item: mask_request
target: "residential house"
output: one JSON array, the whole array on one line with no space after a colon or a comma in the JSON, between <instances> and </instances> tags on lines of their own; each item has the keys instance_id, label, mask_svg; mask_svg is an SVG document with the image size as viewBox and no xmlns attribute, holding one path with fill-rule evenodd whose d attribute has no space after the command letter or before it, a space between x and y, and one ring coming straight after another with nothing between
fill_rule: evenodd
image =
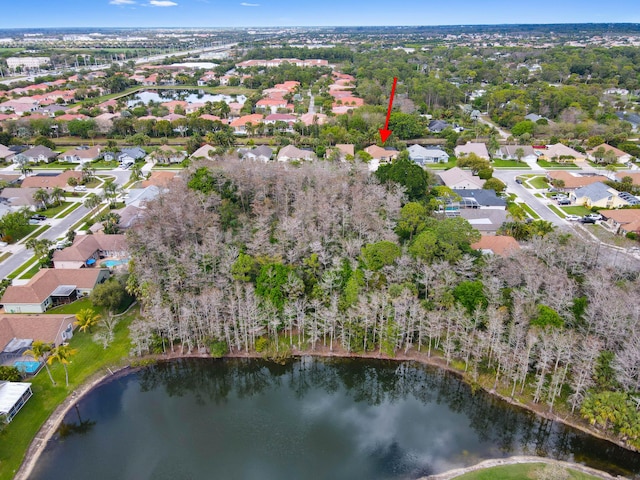
<instances>
[{"instance_id":1,"label":"residential house","mask_svg":"<svg viewBox=\"0 0 640 480\"><path fill-rule=\"evenodd\" d=\"M317 158L314 152L310 150L300 149L292 145L288 145L279 150L277 157L277 161L281 162L298 161L312 161L317 159Z\"/></svg>"},{"instance_id":2,"label":"residential house","mask_svg":"<svg viewBox=\"0 0 640 480\"><path fill-rule=\"evenodd\" d=\"M126 206L134 206L140 208L144 208L146 203L153 200L158 197L162 191L166 191L166 187L162 187L155 185L150 185L146 187L138 189L130 189L128 196L125 200Z\"/></svg>"},{"instance_id":3,"label":"residential house","mask_svg":"<svg viewBox=\"0 0 640 480\"><path fill-rule=\"evenodd\" d=\"M498 230L507 219L508 212L506 210L494 209L461 209L459 212L459 216L466 219L475 229L486 235L495 235Z\"/></svg>"},{"instance_id":4,"label":"residential house","mask_svg":"<svg viewBox=\"0 0 640 480\"><path fill-rule=\"evenodd\" d=\"M347 157L353 159L355 156L355 148L354 144L336 144L334 147L328 148L325 154L325 158L330 159L334 158L342 161L346 161Z\"/></svg>"},{"instance_id":5,"label":"residential house","mask_svg":"<svg viewBox=\"0 0 640 480\"><path fill-rule=\"evenodd\" d=\"M535 162L537 159L537 157L532 146L528 145L503 145L494 156L495 157L505 160L519 160L523 162ZM520 160L518 157L519 152L521 155Z\"/></svg>"},{"instance_id":6,"label":"residential house","mask_svg":"<svg viewBox=\"0 0 640 480\"><path fill-rule=\"evenodd\" d=\"M270 161L273 155L273 151L270 147L264 146L260 146L250 149L244 148L238 149L238 153L243 160L249 160L266 162Z\"/></svg>"},{"instance_id":7,"label":"residential house","mask_svg":"<svg viewBox=\"0 0 640 480\"><path fill-rule=\"evenodd\" d=\"M285 131L292 132L294 124L298 119L295 115L287 114L276 113L268 115L264 118L264 125L273 125L277 127L287 124Z\"/></svg>"},{"instance_id":8,"label":"residential house","mask_svg":"<svg viewBox=\"0 0 640 480\"><path fill-rule=\"evenodd\" d=\"M51 161L56 159L59 154L47 147L42 145L38 145L22 153L22 155L27 158L29 162L34 163L43 162L48 163Z\"/></svg>"},{"instance_id":9,"label":"residential house","mask_svg":"<svg viewBox=\"0 0 640 480\"><path fill-rule=\"evenodd\" d=\"M210 159L214 157L217 148L210 145L206 144L199 148L192 154L191 154L190 158L195 159Z\"/></svg>"},{"instance_id":10,"label":"residential house","mask_svg":"<svg viewBox=\"0 0 640 480\"><path fill-rule=\"evenodd\" d=\"M62 158L64 162L71 163L75 163L82 164L94 161L99 159L101 155L101 149L97 146L92 147L80 147L67 151L62 154Z\"/></svg>"},{"instance_id":11,"label":"residential house","mask_svg":"<svg viewBox=\"0 0 640 480\"><path fill-rule=\"evenodd\" d=\"M582 175L575 173L559 170L561 171L548 171L546 176L552 185L558 181L563 182L564 186L559 188L563 190L569 191L584 187L599 182L603 182L609 180L607 177L600 175Z\"/></svg>"},{"instance_id":12,"label":"residential house","mask_svg":"<svg viewBox=\"0 0 640 480\"><path fill-rule=\"evenodd\" d=\"M35 100L28 98L18 98L20 99L10 100L0 103L0 112L13 112L16 114L21 116L28 112L33 112L38 109L39 103Z\"/></svg>"},{"instance_id":13,"label":"residential house","mask_svg":"<svg viewBox=\"0 0 640 480\"><path fill-rule=\"evenodd\" d=\"M490 160L489 153L485 144L484 143L468 142L464 145L460 145L455 147L454 152L455 156L458 157L466 156L472 154L472 153L485 160Z\"/></svg>"},{"instance_id":14,"label":"residential house","mask_svg":"<svg viewBox=\"0 0 640 480\"><path fill-rule=\"evenodd\" d=\"M461 208L473 208L506 210L507 204L505 200L497 195L494 190L484 189L452 189L453 193L459 196L461 200L453 203L456 204Z\"/></svg>"},{"instance_id":15,"label":"residential house","mask_svg":"<svg viewBox=\"0 0 640 480\"><path fill-rule=\"evenodd\" d=\"M250 132L252 128L256 127L257 125L263 121L263 116L260 114L250 114L235 119L229 124L234 130L234 134L245 135Z\"/></svg>"},{"instance_id":16,"label":"residential house","mask_svg":"<svg viewBox=\"0 0 640 480\"><path fill-rule=\"evenodd\" d=\"M427 163L446 163L449 159L448 153L441 149L437 148L426 148L419 145L415 144L408 147L409 158L416 163L423 166Z\"/></svg>"},{"instance_id":17,"label":"residential house","mask_svg":"<svg viewBox=\"0 0 640 480\"><path fill-rule=\"evenodd\" d=\"M173 171L155 170L156 171L151 171L149 176L146 180L142 181L140 185L143 189L151 186L155 186L161 188L167 188L174 180L177 176L177 172Z\"/></svg>"},{"instance_id":18,"label":"residential house","mask_svg":"<svg viewBox=\"0 0 640 480\"><path fill-rule=\"evenodd\" d=\"M109 257L124 258L128 256L126 240L124 235L83 235L76 237L72 245L61 250L55 250L53 257L53 261L55 269L80 269L94 265L102 258Z\"/></svg>"},{"instance_id":19,"label":"residential house","mask_svg":"<svg viewBox=\"0 0 640 480\"><path fill-rule=\"evenodd\" d=\"M625 178L623 177L627 177L631 178L631 180L632 184L636 186L640 186L640 173L638 173L620 172L615 175L617 181L621 181Z\"/></svg>"},{"instance_id":20,"label":"residential house","mask_svg":"<svg viewBox=\"0 0 640 480\"><path fill-rule=\"evenodd\" d=\"M187 156L187 152L183 150L178 150L175 148L168 145L163 145L150 154L148 158L154 160L159 163L169 164L174 163L179 163L183 161Z\"/></svg>"},{"instance_id":21,"label":"residential house","mask_svg":"<svg viewBox=\"0 0 640 480\"><path fill-rule=\"evenodd\" d=\"M288 109L288 104L287 100L283 99L266 98L259 100L256 104L256 109L263 109L273 114L277 113L279 109Z\"/></svg>"},{"instance_id":22,"label":"residential house","mask_svg":"<svg viewBox=\"0 0 640 480\"><path fill-rule=\"evenodd\" d=\"M43 313L49 308L59 305L69 303L82 296L89 295L96 285L104 282L109 276L109 269L41 269L27 284L19 286L8 286L0 302L4 305L5 313Z\"/></svg>"},{"instance_id":23,"label":"residential house","mask_svg":"<svg viewBox=\"0 0 640 480\"><path fill-rule=\"evenodd\" d=\"M388 163L397 158L399 152L393 148L389 147L384 148L376 145L370 145L363 150L372 157L368 164L368 169L371 171L376 171L382 163L383 164Z\"/></svg>"},{"instance_id":24,"label":"residential house","mask_svg":"<svg viewBox=\"0 0 640 480\"><path fill-rule=\"evenodd\" d=\"M538 159L563 163L570 163L575 161L584 162L587 156L575 150L560 143L557 143L552 145L548 145L543 149L535 149Z\"/></svg>"},{"instance_id":25,"label":"residential house","mask_svg":"<svg viewBox=\"0 0 640 480\"><path fill-rule=\"evenodd\" d=\"M616 190L600 182L597 182L590 185L577 189L570 194L570 198L578 205L583 205L589 208L593 207L606 208L617 208L630 204L625 200L617 195L620 193Z\"/></svg>"},{"instance_id":26,"label":"residential house","mask_svg":"<svg viewBox=\"0 0 640 480\"><path fill-rule=\"evenodd\" d=\"M19 188L9 187L3 189L0 193L0 203L16 208L23 207L27 207L34 210L39 206L39 202L36 202L33 198L34 193L39 189L37 188Z\"/></svg>"},{"instance_id":27,"label":"residential house","mask_svg":"<svg viewBox=\"0 0 640 480\"><path fill-rule=\"evenodd\" d=\"M620 120L628 122L632 125L632 131L637 132L640 126L640 115L635 113L619 112L614 113Z\"/></svg>"},{"instance_id":28,"label":"residential house","mask_svg":"<svg viewBox=\"0 0 640 480\"><path fill-rule=\"evenodd\" d=\"M603 223L614 233L624 235L631 232L640 234L640 209L622 209L618 210L600 210L599 212L603 217Z\"/></svg>"},{"instance_id":29,"label":"residential house","mask_svg":"<svg viewBox=\"0 0 640 480\"><path fill-rule=\"evenodd\" d=\"M482 188L486 180L481 179L477 176L473 175L470 171L464 170L458 167L455 167L442 172L438 172L438 175L445 186L458 190L465 189L482 189Z\"/></svg>"},{"instance_id":30,"label":"residential house","mask_svg":"<svg viewBox=\"0 0 640 480\"><path fill-rule=\"evenodd\" d=\"M0 363L4 363L2 360L12 356L16 359L24 359L22 353L29 348L34 341L40 341L46 344L57 346L69 340L73 335L73 324L75 320L75 315L57 314L42 315L38 314L5 314L0 317Z\"/></svg>"},{"instance_id":31,"label":"residential house","mask_svg":"<svg viewBox=\"0 0 640 480\"><path fill-rule=\"evenodd\" d=\"M104 160L109 161L118 161L122 165L130 165L134 163L138 160L144 159L147 154L145 150L140 147L127 147L129 148L124 148L119 152L104 152L102 156Z\"/></svg>"},{"instance_id":32,"label":"residential house","mask_svg":"<svg viewBox=\"0 0 640 480\"><path fill-rule=\"evenodd\" d=\"M0 416L2 416L4 423L10 423L12 420L31 397L33 394L31 387L31 383L25 382L20 382L0 381Z\"/></svg>"},{"instance_id":33,"label":"residential house","mask_svg":"<svg viewBox=\"0 0 640 480\"><path fill-rule=\"evenodd\" d=\"M480 250L483 254L498 255L504 257L508 257L519 250L520 250L520 245L513 237L501 235L482 235L479 241L470 245L475 250Z\"/></svg>"},{"instance_id":34,"label":"residential house","mask_svg":"<svg viewBox=\"0 0 640 480\"><path fill-rule=\"evenodd\" d=\"M300 116L298 120L307 126L316 125L323 125L327 122L327 118L328 118L326 114L318 113L305 113Z\"/></svg>"},{"instance_id":35,"label":"residential house","mask_svg":"<svg viewBox=\"0 0 640 480\"><path fill-rule=\"evenodd\" d=\"M435 133L440 133L444 130L449 127L453 126L447 122L443 120L433 120L428 124L428 128L430 132Z\"/></svg>"},{"instance_id":36,"label":"residential house","mask_svg":"<svg viewBox=\"0 0 640 480\"><path fill-rule=\"evenodd\" d=\"M528 113L530 114L525 115L524 119L536 123L539 121L537 120L548 120L547 118L537 114L533 113Z\"/></svg>"},{"instance_id":37,"label":"residential house","mask_svg":"<svg viewBox=\"0 0 640 480\"><path fill-rule=\"evenodd\" d=\"M82 178L82 172L72 170L68 170L56 175L40 175L28 176L22 181L21 188L46 189L63 188L61 189L70 188L68 181L72 178L76 179L79 182Z\"/></svg>"},{"instance_id":38,"label":"residential house","mask_svg":"<svg viewBox=\"0 0 640 480\"><path fill-rule=\"evenodd\" d=\"M122 230L126 230L132 227L143 218L145 210L144 208L133 206L135 205L127 205L126 207L116 212L119 216L118 227Z\"/></svg>"},{"instance_id":39,"label":"residential house","mask_svg":"<svg viewBox=\"0 0 640 480\"><path fill-rule=\"evenodd\" d=\"M10 161L15 154L15 152L9 149L7 146L0 144L0 161L6 161L4 162Z\"/></svg>"},{"instance_id":40,"label":"residential house","mask_svg":"<svg viewBox=\"0 0 640 480\"><path fill-rule=\"evenodd\" d=\"M588 158L598 163L602 162L605 155L613 155L616 159L616 163L621 163L623 164L629 162L633 156L619 149L609 145L605 143L603 143L587 151ZM601 152L603 156L599 156ZM610 154L607 152L613 152Z\"/></svg>"},{"instance_id":41,"label":"residential house","mask_svg":"<svg viewBox=\"0 0 640 480\"><path fill-rule=\"evenodd\" d=\"M113 126L113 120L120 117L120 113L111 113L105 112L95 117L94 120L96 123L98 131L103 134L107 134Z\"/></svg>"}]
</instances>

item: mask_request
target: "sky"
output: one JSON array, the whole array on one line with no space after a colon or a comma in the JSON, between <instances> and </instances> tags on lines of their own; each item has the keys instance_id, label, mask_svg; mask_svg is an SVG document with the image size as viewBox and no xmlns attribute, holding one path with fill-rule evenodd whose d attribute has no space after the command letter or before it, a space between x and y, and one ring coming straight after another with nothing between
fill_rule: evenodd
<instances>
[{"instance_id":1,"label":"sky","mask_svg":"<svg viewBox=\"0 0 640 480\"><path fill-rule=\"evenodd\" d=\"M321 26L435 25L570 23L640 23L640 10L637 0L610 0L606 2L591 0L539 0L535 1L493 0L317 0L45 0L0 0L0 28L85 27L232 27Z\"/></svg>"}]
</instances>

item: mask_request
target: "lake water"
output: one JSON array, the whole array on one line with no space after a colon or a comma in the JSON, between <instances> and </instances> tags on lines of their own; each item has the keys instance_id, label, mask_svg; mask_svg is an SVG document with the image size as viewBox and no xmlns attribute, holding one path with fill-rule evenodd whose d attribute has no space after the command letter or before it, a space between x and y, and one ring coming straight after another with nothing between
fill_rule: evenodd
<instances>
[{"instance_id":1,"label":"lake water","mask_svg":"<svg viewBox=\"0 0 640 480\"><path fill-rule=\"evenodd\" d=\"M515 408L481 392L474 393L454 375L422 365L368 360L320 360L301 358L283 366L258 360L232 359L219 360L193 359L166 362L112 379L89 393L67 416L61 430L48 445L31 478L35 480L74 479L108 480L243 479L278 480L297 479L366 480L415 478L474 463L487 458L524 454L540 455L583 463L615 473L640 478L640 455Z\"/></svg>"},{"instance_id":2,"label":"lake water","mask_svg":"<svg viewBox=\"0 0 640 480\"><path fill-rule=\"evenodd\" d=\"M238 95L234 96L218 94L208 94L201 90L148 90L139 92L129 97L127 101L127 106L132 107L139 103L149 104L152 101L157 103L161 103L176 100L182 100L191 103L200 103L224 101L227 103L236 102L244 104L246 100L246 95Z\"/></svg>"}]
</instances>

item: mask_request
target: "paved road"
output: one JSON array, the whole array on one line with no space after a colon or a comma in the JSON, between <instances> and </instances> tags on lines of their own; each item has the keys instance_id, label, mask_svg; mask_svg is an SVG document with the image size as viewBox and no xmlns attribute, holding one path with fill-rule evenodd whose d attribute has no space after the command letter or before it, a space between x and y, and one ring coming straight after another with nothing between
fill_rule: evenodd
<instances>
[{"instance_id":1,"label":"paved road","mask_svg":"<svg viewBox=\"0 0 640 480\"><path fill-rule=\"evenodd\" d=\"M312 93L311 94L311 90L309 90L309 95L310 99L308 113L311 114L315 114L315 99Z\"/></svg>"},{"instance_id":2,"label":"paved road","mask_svg":"<svg viewBox=\"0 0 640 480\"><path fill-rule=\"evenodd\" d=\"M498 133L503 140L505 140L511 136L511 134L505 130L502 129L490 120L488 117L484 116L480 116L479 119L480 122L490 126L494 128Z\"/></svg>"},{"instance_id":3,"label":"paved road","mask_svg":"<svg viewBox=\"0 0 640 480\"><path fill-rule=\"evenodd\" d=\"M65 217L61 219L49 219L41 223L41 225L52 225L50 228L37 237L54 241L65 236L69 228L89 213L89 210L82 205ZM0 263L0 278L6 278L8 275L33 256L33 251L26 248L22 243L11 245L3 248L2 252L11 252L12 254L9 258ZM107 171L98 171L96 175L108 175L114 177L116 184L122 186L128 182L131 174L130 170L115 169ZM47 169L46 174L61 173L63 170L51 170ZM103 193L101 188L95 188L88 191L99 194ZM46 173L44 171L35 171L38 173ZM81 202L85 199L81 198L77 200ZM5 171L12 168L8 167Z\"/></svg>"}]
</instances>

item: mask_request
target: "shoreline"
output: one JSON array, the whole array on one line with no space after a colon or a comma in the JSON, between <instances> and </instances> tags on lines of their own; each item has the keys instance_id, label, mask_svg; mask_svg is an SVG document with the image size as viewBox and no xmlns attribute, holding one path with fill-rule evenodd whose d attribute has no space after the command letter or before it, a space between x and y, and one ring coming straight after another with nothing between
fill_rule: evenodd
<instances>
[{"instance_id":1,"label":"shoreline","mask_svg":"<svg viewBox=\"0 0 640 480\"><path fill-rule=\"evenodd\" d=\"M69 394L42 425L28 447L21 465L12 480L28 480L38 460L64 418L74 405L90 392L108 379L115 378L145 366L146 361L157 362L193 358L214 359L207 353L185 353L173 352L169 354L150 355L141 357L139 362L132 359L125 365L113 371L109 370L93 376L85 383ZM306 356L325 358L375 359L402 362L410 361L444 370L457 376L465 383L470 384L464 373L446 363L442 357L428 356L412 351L408 353L399 352L394 358L378 352L358 354L336 350L331 350L325 346L313 350L303 351L293 350L290 359ZM565 462L544 457L515 456L502 459L493 459L485 460L473 466L453 470L433 476L424 477L419 480L448 480L468 472L493 466L520 463L554 463L606 479L625 478L612 476L606 472L594 469L578 463ZM513 406L522 408L540 417L558 422L597 438L607 441L632 452L637 452L637 450L591 430L585 426L573 422L552 413L538 410L532 406L510 398L479 385L483 391ZM255 352L233 351L220 358L233 358L266 359L262 353Z\"/></svg>"}]
</instances>

